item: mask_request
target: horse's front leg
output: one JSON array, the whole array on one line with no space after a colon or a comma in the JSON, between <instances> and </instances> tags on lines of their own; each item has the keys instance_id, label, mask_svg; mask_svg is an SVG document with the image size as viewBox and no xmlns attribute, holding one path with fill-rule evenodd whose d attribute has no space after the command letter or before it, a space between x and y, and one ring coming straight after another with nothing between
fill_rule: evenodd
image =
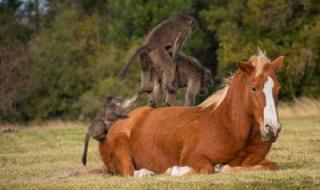
<instances>
[{"instance_id":1,"label":"horse's front leg","mask_svg":"<svg viewBox=\"0 0 320 190\"><path fill-rule=\"evenodd\" d=\"M119 173L123 176L133 176L134 172L134 167L131 154L130 145L129 139L127 135L122 133L117 135L111 139L106 139L104 142L100 143L100 154L103 161L105 165L109 172L114 173Z\"/></svg>"},{"instance_id":2,"label":"horse's front leg","mask_svg":"<svg viewBox=\"0 0 320 190\"><path fill-rule=\"evenodd\" d=\"M278 165L274 162L271 162L267 160L264 160L257 164L250 166L231 166L227 164L226 165L222 165L220 169L220 172L224 172L241 171L257 171L261 170L274 171L279 169Z\"/></svg>"},{"instance_id":3,"label":"horse's front leg","mask_svg":"<svg viewBox=\"0 0 320 190\"><path fill-rule=\"evenodd\" d=\"M236 158L235 158L224 165L221 166L220 169L221 172L234 171L249 171L254 170L252 171L259 170L276 170L279 168L277 164L273 162L271 162L265 159L271 147L271 144L261 143L256 143L258 144L253 144L249 146L239 153Z\"/></svg>"}]
</instances>

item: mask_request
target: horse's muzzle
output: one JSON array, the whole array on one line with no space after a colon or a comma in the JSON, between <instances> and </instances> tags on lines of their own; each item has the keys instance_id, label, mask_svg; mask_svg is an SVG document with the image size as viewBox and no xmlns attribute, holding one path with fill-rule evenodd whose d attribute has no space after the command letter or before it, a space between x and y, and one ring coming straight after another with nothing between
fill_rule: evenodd
<instances>
[{"instance_id":1,"label":"horse's muzzle","mask_svg":"<svg viewBox=\"0 0 320 190\"><path fill-rule=\"evenodd\" d=\"M278 127L271 126L267 124L261 129L261 138L263 142L270 142L272 143L276 141L278 137L278 135L281 130L281 125L277 126Z\"/></svg>"}]
</instances>

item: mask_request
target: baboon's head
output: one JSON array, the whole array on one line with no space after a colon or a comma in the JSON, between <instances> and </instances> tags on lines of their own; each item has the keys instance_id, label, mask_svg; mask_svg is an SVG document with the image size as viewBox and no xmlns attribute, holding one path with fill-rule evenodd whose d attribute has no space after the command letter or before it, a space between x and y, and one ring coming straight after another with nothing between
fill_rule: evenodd
<instances>
[{"instance_id":1,"label":"baboon's head","mask_svg":"<svg viewBox=\"0 0 320 190\"><path fill-rule=\"evenodd\" d=\"M120 106L123 101L123 99L121 97L117 96L109 96L105 97L104 103L104 107L106 108Z\"/></svg>"},{"instance_id":2,"label":"baboon's head","mask_svg":"<svg viewBox=\"0 0 320 190\"><path fill-rule=\"evenodd\" d=\"M198 30L199 26L198 21L194 18L191 16L187 14L181 13L183 14L178 14L176 17L182 21L184 23L190 26L190 27L192 31L193 32L197 30Z\"/></svg>"},{"instance_id":3,"label":"baboon's head","mask_svg":"<svg viewBox=\"0 0 320 190\"><path fill-rule=\"evenodd\" d=\"M97 141L101 141L105 138L106 134L106 125L103 119L97 119L93 121L89 127L88 132L90 136L91 137L97 140Z\"/></svg>"},{"instance_id":4,"label":"baboon's head","mask_svg":"<svg viewBox=\"0 0 320 190\"><path fill-rule=\"evenodd\" d=\"M128 118L128 116L124 113L129 106L134 102L127 99L125 100L117 96L109 96L105 98L104 111L104 117L105 123L108 122L112 122L117 120L122 119ZM111 125L107 125L108 128Z\"/></svg>"},{"instance_id":5,"label":"baboon's head","mask_svg":"<svg viewBox=\"0 0 320 190\"><path fill-rule=\"evenodd\" d=\"M201 88L199 93L201 94L199 95L207 95L208 93L208 87L212 85L213 85L214 81L213 80L212 72L209 69L205 68L204 69L204 74Z\"/></svg>"},{"instance_id":6,"label":"baboon's head","mask_svg":"<svg viewBox=\"0 0 320 190\"><path fill-rule=\"evenodd\" d=\"M121 115L121 110L122 112L121 106L123 101L122 98L121 98L117 96L109 96L105 98L104 109L104 119L106 120L113 121L117 119L118 119L117 115Z\"/></svg>"},{"instance_id":7,"label":"baboon's head","mask_svg":"<svg viewBox=\"0 0 320 190\"><path fill-rule=\"evenodd\" d=\"M189 16L191 17L189 23L191 27L192 31L193 32L199 29L199 25L197 21L197 19L196 21L193 17Z\"/></svg>"}]
</instances>

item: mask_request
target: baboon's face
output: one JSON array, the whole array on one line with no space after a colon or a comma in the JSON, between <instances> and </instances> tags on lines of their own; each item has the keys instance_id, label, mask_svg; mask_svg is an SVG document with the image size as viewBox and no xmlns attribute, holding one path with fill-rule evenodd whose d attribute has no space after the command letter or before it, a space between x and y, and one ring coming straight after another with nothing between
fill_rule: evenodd
<instances>
[{"instance_id":1,"label":"baboon's face","mask_svg":"<svg viewBox=\"0 0 320 190\"><path fill-rule=\"evenodd\" d=\"M111 109L115 107L120 106L123 101L122 98L115 96L109 96L105 98L105 102L104 107L107 108L111 108Z\"/></svg>"},{"instance_id":2,"label":"baboon's face","mask_svg":"<svg viewBox=\"0 0 320 190\"><path fill-rule=\"evenodd\" d=\"M199 29L199 25L197 20L196 20L192 17L188 15L186 15L185 19L187 24L190 26L192 32L194 32Z\"/></svg>"},{"instance_id":3,"label":"baboon's face","mask_svg":"<svg viewBox=\"0 0 320 190\"><path fill-rule=\"evenodd\" d=\"M89 135L93 138L99 141L103 140L105 137L106 132L105 125L104 121L102 120L95 120L89 127Z\"/></svg>"},{"instance_id":4,"label":"baboon's face","mask_svg":"<svg viewBox=\"0 0 320 190\"><path fill-rule=\"evenodd\" d=\"M182 22L183 23L187 25L188 26L190 26L192 32L196 31L197 29L198 31L199 26L198 21L191 16L187 14L179 14L181 15L177 15L177 16Z\"/></svg>"},{"instance_id":5,"label":"baboon's face","mask_svg":"<svg viewBox=\"0 0 320 190\"><path fill-rule=\"evenodd\" d=\"M194 32L199 29L199 25L197 21L193 18L192 18L190 22L190 27L191 25L192 32Z\"/></svg>"},{"instance_id":6,"label":"baboon's face","mask_svg":"<svg viewBox=\"0 0 320 190\"><path fill-rule=\"evenodd\" d=\"M115 118L117 114L119 114L121 110L121 105L123 101L122 99L118 97L114 97L110 96L105 99L104 112L104 118L105 120L109 120L113 121L114 120L118 118Z\"/></svg>"}]
</instances>

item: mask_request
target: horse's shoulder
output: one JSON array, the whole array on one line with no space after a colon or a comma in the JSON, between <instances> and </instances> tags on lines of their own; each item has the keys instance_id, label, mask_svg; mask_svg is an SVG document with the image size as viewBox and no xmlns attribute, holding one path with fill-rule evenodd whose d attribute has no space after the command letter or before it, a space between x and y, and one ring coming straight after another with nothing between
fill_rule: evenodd
<instances>
[{"instance_id":1,"label":"horse's shoulder","mask_svg":"<svg viewBox=\"0 0 320 190\"><path fill-rule=\"evenodd\" d=\"M108 133L108 138L112 138L115 136L119 136L117 135L123 133L126 134L129 138L131 135L131 133L135 126L136 126L145 118L147 114L153 110L155 109L148 106L143 106L145 107L140 107L135 109L128 114L130 116L126 119L122 119L115 122L112 126Z\"/></svg>"}]
</instances>

